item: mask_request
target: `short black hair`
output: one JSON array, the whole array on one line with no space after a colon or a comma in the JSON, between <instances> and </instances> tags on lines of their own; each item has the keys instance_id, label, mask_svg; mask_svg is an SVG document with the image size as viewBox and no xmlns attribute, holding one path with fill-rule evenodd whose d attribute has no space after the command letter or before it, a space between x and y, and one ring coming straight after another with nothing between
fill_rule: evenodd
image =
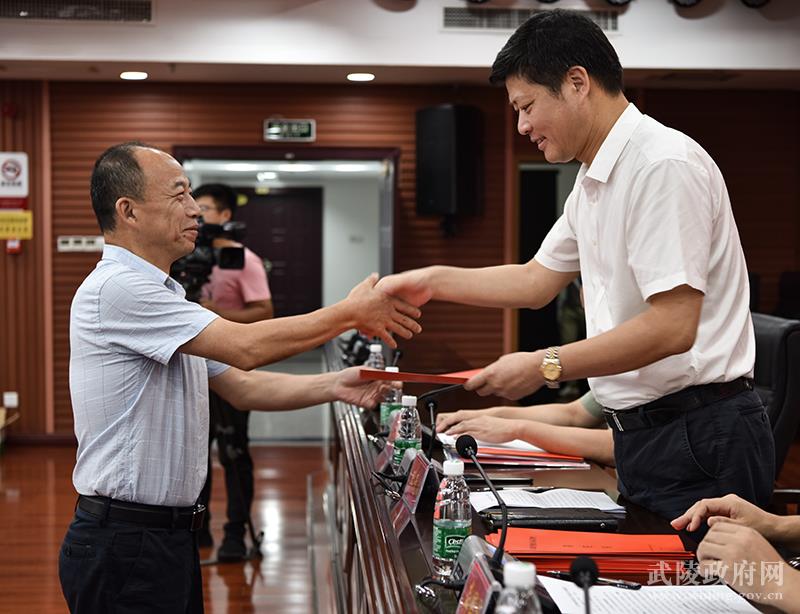
<instances>
[{"instance_id":1,"label":"short black hair","mask_svg":"<svg viewBox=\"0 0 800 614\"><path fill-rule=\"evenodd\" d=\"M95 162L90 184L90 192L92 204L101 232L111 232L116 228L115 203L119 198L126 197L138 200L144 200L146 188L146 178L135 156L136 150L142 148L157 149L140 142L132 141L112 146L104 151Z\"/></svg>"},{"instance_id":2,"label":"short black hair","mask_svg":"<svg viewBox=\"0 0 800 614\"><path fill-rule=\"evenodd\" d=\"M623 72L617 53L599 26L580 12L561 9L538 11L517 29L497 56L493 64L489 80L494 85L503 84L509 77L517 77L545 86L558 96L568 70L575 66L581 66L610 94L623 93Z\"/></svg>"},{"instance_id":3,"label":"short black hair","mask_svg":"<svg viewBox=\"0 0 800 614\"><path fill-rule=\"evenodd\" d=\"M204 184L193 190L193 197L197 199L204 196L209 196L214 202L220 212L224 210L230 210L232 220L235 215L237 204L237 194L235 190L228 185L220 183L213 183L211 184Z\"/></svg>"}]
</instances>

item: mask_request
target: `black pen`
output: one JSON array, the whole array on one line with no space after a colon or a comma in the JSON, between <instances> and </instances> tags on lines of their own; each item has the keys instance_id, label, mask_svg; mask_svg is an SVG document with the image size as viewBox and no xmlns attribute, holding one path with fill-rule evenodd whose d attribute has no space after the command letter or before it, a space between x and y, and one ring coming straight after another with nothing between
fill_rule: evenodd
<instances>
[{"instance_id":1,"label":"black pen","mask_svg":"<svg viewBox=\"0 0 800 614\"><path fill-rule=\"evenodd\" d=\"M622 580L610 579L598 577L596 583L597 585L610 586L631 590L636 590L640 589L642 585L638 583ZM562 580L573 581L570 572L556 571L552 570L544 572L548 575Z\"/></svg>"}]
</instances>

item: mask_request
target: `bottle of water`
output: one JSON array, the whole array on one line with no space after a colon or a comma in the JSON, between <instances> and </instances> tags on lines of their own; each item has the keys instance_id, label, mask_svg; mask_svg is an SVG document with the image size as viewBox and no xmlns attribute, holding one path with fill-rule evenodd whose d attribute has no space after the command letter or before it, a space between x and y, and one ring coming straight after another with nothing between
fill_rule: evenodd
<instances>
[{"instance_id":1,"label":"bottle of water","mask_svg":"<svg viewBox=\"0 0 800 614\"><path fill-rule=\"evenodd\" d=\"M392 387L386 394L383 401L380 404L380 427L382 431L389 430L391 423L391 414L402 409L402 387ZM399 368L395 366L387 366L385 372L399 372Z\"/></svg>"},{"instance_id":2,"label":"bottle of water","mask_svg":"<svg viewBox=\"0 0 800 614\"><path fill-rule=\"evenodd\" d=\"M382 351L382 345L379 343L374 343L369 346L370 355L364 365L366 367L383 370L385 366L385 363Z\"/></svg>"},{"instance_id":3,"label":"bottle of water","mask_svg":"<svg viewBox=\"0 0 800 614\"><path fill-rule=\"evenodd\" d=\"M392 466L395 471L399 470L406 449L411 448L415 448L421 451L421 425L416 406L417 402L417 396L402 395L402 406L399 419L400 423L396 439L394 441L394 450L392 462Z\"/></svg>"},{"instance_id":4,"label":"bottle of water","mask_svg":"<svg viewBox=\"0 0 800 614\"><path fill-rule=\"evenodd\" d=\"M541 614L542 610L540 601L535 591L536 581L536 569L535 564L518 561L510 561L504 565L503 571L504 577L504 587L499 596L495 608L495 614Z\"/></svg>"},{"instance_id":5,"label":"bottle of water","mask_svg":"<svg viewBox=\"0 0 800 614\"><path fill-rule=\"evenodd\" d=\"M443 462L444 476L436 496L433 520L433 564L434 574L442 580L450 577L454 563L460 551L463 541L471 532L472 518L469 489L463 477L464 465L461 460L447 460Z\"/></svg>"}]
</instances>

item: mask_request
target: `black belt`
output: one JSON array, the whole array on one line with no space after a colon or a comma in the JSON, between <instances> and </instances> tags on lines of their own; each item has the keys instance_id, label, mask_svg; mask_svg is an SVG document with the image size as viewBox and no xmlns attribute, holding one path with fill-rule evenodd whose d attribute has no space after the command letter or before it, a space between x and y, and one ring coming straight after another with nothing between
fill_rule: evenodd
<instances>
[{"instance_id":1,"label":"black belt","mask_svg":"<svg viewBox=\"0 0 800 614\"><path fill-rule=\"evenodd\" d=\"M196 532L202 525L206 509L204 505L198 505L191 507L174 507L150 505L120 501L103 497L79 495L77 508L99 518L133 523L152 528L163 528L186 529Z\"/></svg>"},{"instance_id":2,"label":"black belt","mask_svg":"<svg viewBox=\"0 0 800 614\"><path fill-rule=\"evenodd\" d=\"M672 421L681 414L722 400L748 390L753 390L753 379L741 377L729 382L708 384L689 387L636 407L622 410L603 409L605 420L612 429L620 432L654 427L662 425Z\"/></svg>"}]
</instances>

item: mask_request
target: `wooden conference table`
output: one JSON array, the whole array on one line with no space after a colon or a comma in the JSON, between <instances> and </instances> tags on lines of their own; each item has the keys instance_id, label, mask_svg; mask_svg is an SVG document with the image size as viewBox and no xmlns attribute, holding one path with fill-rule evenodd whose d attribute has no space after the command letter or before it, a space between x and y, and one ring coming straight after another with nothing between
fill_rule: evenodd
<instances>
[{"instance_id":1,"label":"wooden conference table","mask_svg":"<svg viewBox=\"0 0 800 614\"><path fill-rule=\"evenodd\" d=\"M335 494L328 503L329 524L333 532L332 565L332 580L339 610L354 613L410 613L427 611L416 596L415 585L432 574L431 563L433 496L424 496L410 525L398 537L392 527L389 511L394 502L385 492L384 488L372 474L374 458L380 451L370 438L377 431L374 412L366 412L354 406L338 402L332 404L333 436L330 457ZM589 470L520 470L519 475L533 478L535 486L553 486L605 490L613 498L617 498L616 481L610 471L593 464ZM620 533L674 533L667 521L637 506L624 502L627 513L619 528ZM326 352L329 368L335 370L341 367L335 348L329 345ZM487 530L479 515L473 514L473 534L484 536ZM684 540L687 549L692 549L692 544Z\"/></svg>"}]
</instances>

